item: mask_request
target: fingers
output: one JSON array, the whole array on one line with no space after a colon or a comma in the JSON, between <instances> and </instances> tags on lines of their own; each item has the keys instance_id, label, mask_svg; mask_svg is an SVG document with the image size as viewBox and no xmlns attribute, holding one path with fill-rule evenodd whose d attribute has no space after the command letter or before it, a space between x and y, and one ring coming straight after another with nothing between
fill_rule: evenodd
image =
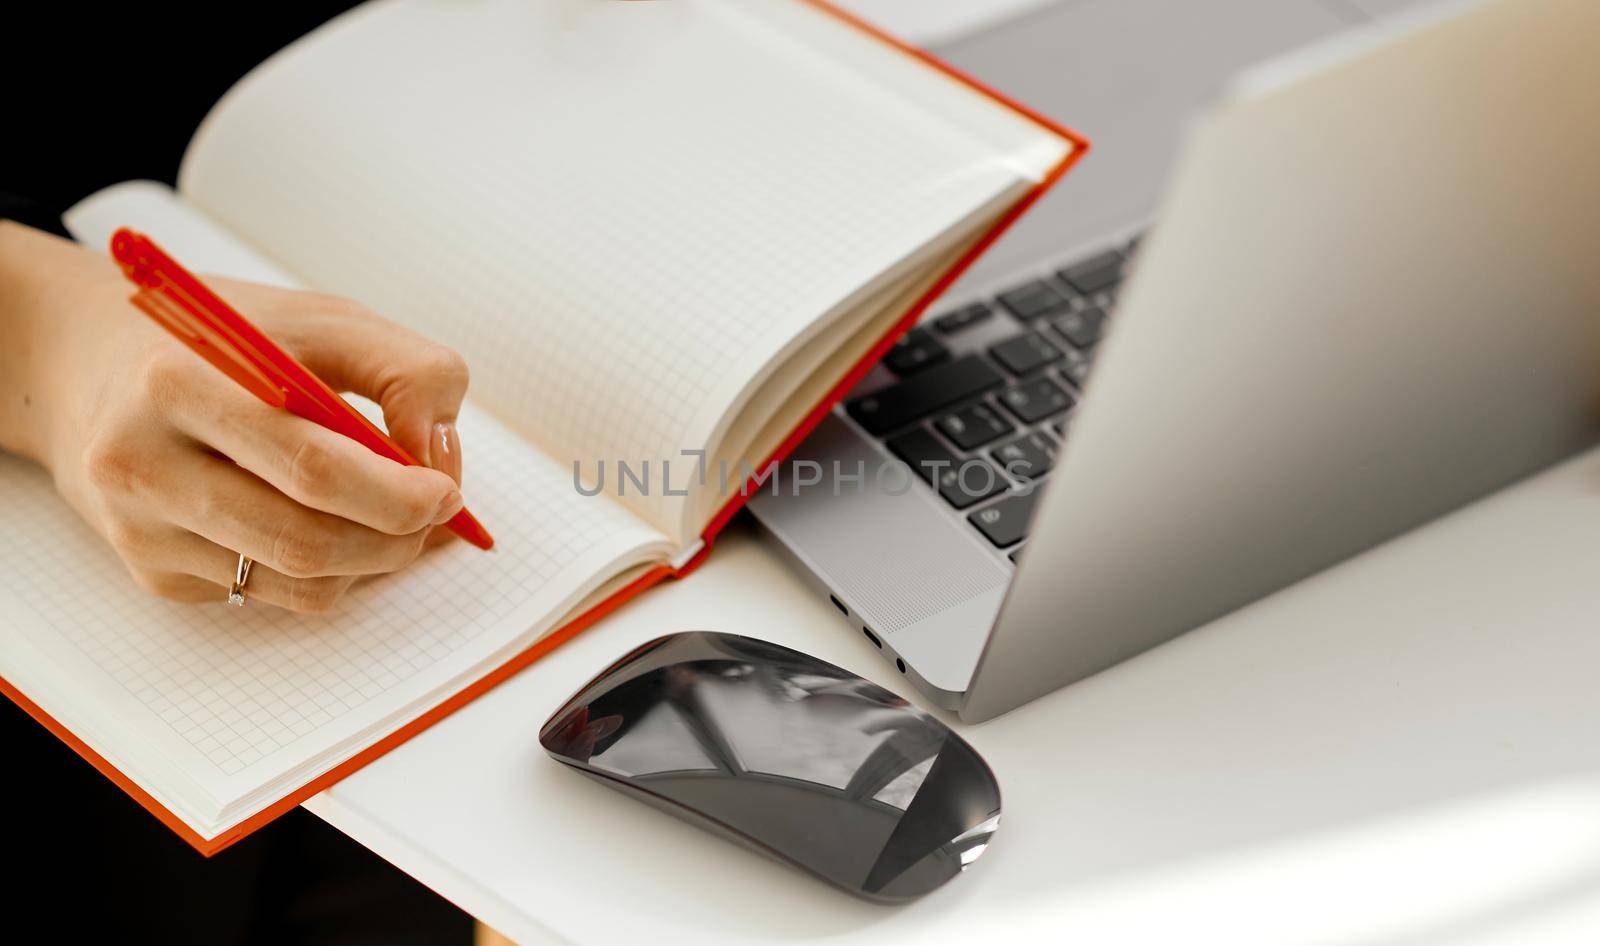
<instances>
[{"instance_id":1,"label":"fingers","mask_svg":"<svg viewBox=\"0 0 1600 946\"><path fill-rule=\"evenodd\" d=\"M408 467L375 454L357 442L304 419L269 406L236 389L223 375L212 372L197 374L186 397L170 406L173 423L183 432L223 454L297 503L391 535L409 535L450 519L464 504L461 495L450 475L421 467Z\"/></svg>"},{"instance_id":2,"label":"fingers","mask_svg":"<svg viewBox=\"0 0 1600 946\"><path fill-rule=\"evenodd\" d=\"M156 596L187 603L202 603L208 601L226 601L227 588L186 573L149 570L139 565L130 568L137 585Z\"/></svg>"},{"instance_id":3,"label":"fingers","mask_svg":"<svg viewBox=\"0 0 1600 946\"><path fill-rule=\"evenodd\" d=\"M149 591L165 598L192 603L225 602L234 577L238 554L193 534L177 534L161 564L161 569L136 572L136 580ZM272 605L300 613L325 613L336 611L344 596L357 579L353 576L328 576L301 578L287 576L257 561L252 567L245 586L247 599Z\"/></svg>"},{"instance_id":4,"label":"fingers","mask_svg":"<svg viewBox=\"0 0 1600 946\"><path fill-rule=\"evenodd\" d=\"M243 554L289 577L302 578L380 574L402 569L417 557L430 532L425 528L408 535L392 535L299 504L266 483L224 459L202 455L166 487L191 497L172 511L171 523L225 548Z\"/></svg>"},{"instance_id":5,"label":"fingers","mask_svg":"<svg viewBox=\"0 0 1600 946\"><path fill-rule=\"evenodd\" d=\"M161 544L163 553L131 569L137 584L153 594L171 600L193 603L225 602L237 569L238 553L194 534L171 528ZM301 613L325 613L337 611L345 595L359 578L350 574L301 578L288 576L260 562L253 562L246 584L247 598ZM438 528L429 531L425 545L430 548L448 541L454 535L446 529Z\"/></svg>"},{"instance_id":6,"label":"fingers","mask_svg":"<svg viewBox=\"0 0 1600 946\"><path fill-rule=\"evenodd\" d=\"M321 296L322 302L314 333L303 326L295 346L296 354L304 364L337 390L349 390L371 399L382 407L389 434L420 462L460 480L460 454L453 427L470 380L464 360L453 350L388 321L355 304Z\"/></svg>"}]
</instances>

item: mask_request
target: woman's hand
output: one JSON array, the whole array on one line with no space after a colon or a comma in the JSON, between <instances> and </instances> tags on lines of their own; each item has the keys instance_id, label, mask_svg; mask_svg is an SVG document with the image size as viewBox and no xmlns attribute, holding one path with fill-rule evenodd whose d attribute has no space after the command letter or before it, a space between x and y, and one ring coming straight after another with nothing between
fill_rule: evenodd
<instances>
[{"instance_id":1,"label":"woman's hand","mask_svg":"<svg viewBox=\"0 0 1600 946\"><path fill-rule=\"evenodd\" d=\"M398 465L319 425L263 404L153 323L127 301L132 289L107 258L18 225L0 223L0 326L8 343L0 357L0 445L46 464L61 494L114 548L141 587L168 598L222 602L241 553L255 560L248 587L251 598L298 611L330 611L358 577L400 570L418 556L433 530L461 509L459 448L453 425L469 379L461 357L344 299L217 279L207 283L335 389L359 393L381 404L390 435L431 469Z\"/></svg>"}]
</instances>

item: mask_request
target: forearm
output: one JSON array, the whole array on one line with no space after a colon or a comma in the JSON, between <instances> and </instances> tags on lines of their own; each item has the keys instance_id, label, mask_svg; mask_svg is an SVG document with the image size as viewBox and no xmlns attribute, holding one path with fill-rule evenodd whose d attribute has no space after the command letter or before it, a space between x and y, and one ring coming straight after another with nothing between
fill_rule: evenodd
<instances>
[{"instance_id":1,"label":"forearm","mask_svg":"<svg viewBox=\"0 0 1600 946\"><path fill-rule=\"evenodd\" d=\"M57 239L8 220L0 220L0 448L47 464L52 395L47 382L48 367L53 361L54 335L42 314L49 311L42 296L49 291L48 273L58 265Z\"/></svg>"}]
</instances>

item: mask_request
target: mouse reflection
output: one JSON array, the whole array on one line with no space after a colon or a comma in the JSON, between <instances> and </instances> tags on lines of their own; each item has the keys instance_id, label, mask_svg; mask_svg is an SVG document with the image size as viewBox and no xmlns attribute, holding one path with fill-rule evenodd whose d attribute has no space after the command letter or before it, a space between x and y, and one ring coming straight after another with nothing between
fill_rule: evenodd
<instances>
[{"instance_id":1,"label":"mouse reflection","mask_svg":"<svg viewBox=\"0 0 1600 946\"><path fill-rule=\"evenodd\" d=\"M742 637L696 632L652 641L607 670L550 720L541 739L550 754L616 786L818 874L839 886L875 900L898 901L922 895L957 874L982 853L999 821L999 790L981 757L942 724L888 691L839 668L779 646Z\"/></svg>"}]
</instances>

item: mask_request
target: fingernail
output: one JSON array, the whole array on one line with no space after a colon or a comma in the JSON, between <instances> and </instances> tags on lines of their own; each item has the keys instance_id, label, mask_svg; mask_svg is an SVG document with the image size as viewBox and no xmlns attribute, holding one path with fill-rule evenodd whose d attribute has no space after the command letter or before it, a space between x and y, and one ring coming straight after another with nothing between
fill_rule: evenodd
<instances>
[{"instance_id":1,"label":"fingernail","mask_svg":"<svg viewBox=\"0 0 1600 946\"><path fill-rule=\"evenodd\" d=\"M459 484L461 480L462 463L459 444L459 436L454 422L441 422L434 425L430 453L430 466L448 475Z\"/></svg>"},{"instance_id":2,"label":"fingernail","mask_svg":"<svg viewBox=\"0 0 1600 946\"><path fill-rule=\"evenodd\" d=\"M459 490L452 490L441 503L432 521L434 525L443 524L455 516L464 506L464 500Z\"/></svg>"}]
</instances>

